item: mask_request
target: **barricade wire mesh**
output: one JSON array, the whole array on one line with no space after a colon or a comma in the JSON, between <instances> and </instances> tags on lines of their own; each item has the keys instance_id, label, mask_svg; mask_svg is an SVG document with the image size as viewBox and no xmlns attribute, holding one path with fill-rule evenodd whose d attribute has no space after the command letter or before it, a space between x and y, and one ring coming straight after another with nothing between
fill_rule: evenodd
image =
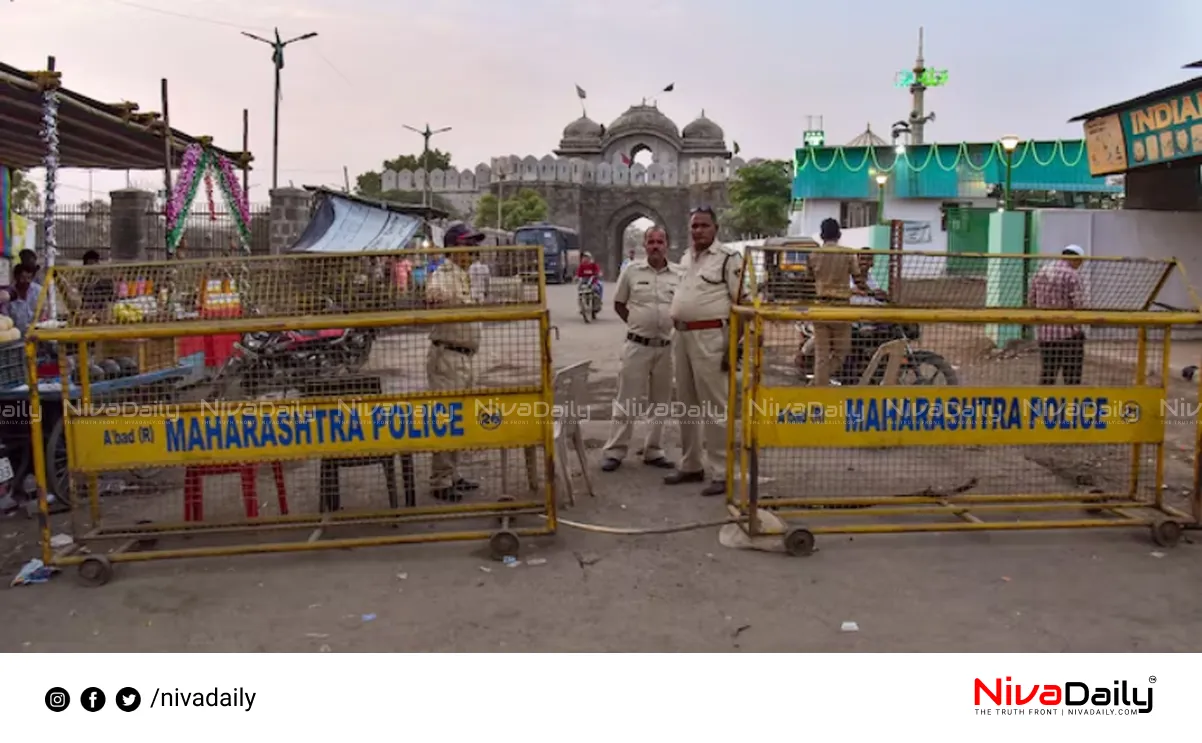
<instances>
[{"instance_id":1,"label":"barricade wire mesh","mask_svg":"<svg viewBox=\"0 0 1202 743\"><path fill-rule=\"evenodd\" d=\"M415 252L382 258L302 256L57 269L55 286L72 300L64 321L40 331L58 342L38 344L57 355L72 391L64 420L43 420L48 489L74 505L67 517L78 540L106 536L94 530L148 529L147 525L250 527L242 541L306 540L303 530L282 537L279 531L289 519L364 519L347 528L379 532L389 525L378 520L438 506L437 520L485 512L504 497L531 514L550 510L544 442L551 423L545 311L538 305L540 286L516 281L472 283L468 271L477 258L523 265L542 261L537 249L488 249L487 255L454 250L429 274L414 276ZM139 339L139 326L173 322L179 335ZM407 259L405 281L364 273L385 264L393 270ZM233 330L242 319L272 323L270 330ZM412 322L435 308L445 312L434 322ZM290 317L309 316L305 330L290 329ZM505 308L526 308L497 320L489 315ZM206 288L189 295L182 287L195 285ZM88 480L97 484L93 502ZM43 405L55 395L46 388Z\"/></svg>"},{"instance_id":2,"label":"barricade wire mesh","mask_svg":"<svg viewBox=\"0 0 1202 743\"><path fill-rule=\"evenodd\" d=\"M431 309L446 305L426 290L435 268L446 263L459 263L459 270L470 274L475 263L488 269L488 276L472 283L474 307L540 303L537 283L525 282L515 274L533 274L543 260L538 249L490 247L479 249L418 250L353 256L301 255L173 261L142 264L110 264L55 267L52 278L60 299L60 319L69 327L81 327L244 318L280 318Z\"/></svg>"},{"instance_id":3,"label":"barricade wire mesh","mask_svg":"<svg viewBox=\"0 0 1202 743\"><path fill-rule=\"evenodd\" d=\"M1168 392L1165 326L1135 326L1117 321L1123 313L1149 310L1175 265L1168 261L1081 262L1080 271L1089 277L1067 312L1099 310L1116 319L1091 325L1068 323L1061 313L1054 321L1029 312L1020 324L1006 324L1005 308L1032 310L1024 270L1076 271L1053 257L1042 261L992 260L979 281L946 277L946 256L893 256L894 268L885 303L851 293L819 302L812 279L784 275L784 269L807 268L803 259L749 249L746 267L758 266L738 313L746 333L740 394L750 399L735 444L751 439L749 458L741 459L734 503L746 513L752 493L761 507L821 511L821 524L859 522L911 525L941 520L928 513L903 513L887 503L894 498L927 499L915 509L990 497L990 520L1082 518L1080 510L1026 512L1038 498L1167 505L1181 513L1196 513L1191 457L1198 415L1194 398ZM962 309L968 322L901 322L903 308ZM811 322L814 306L846 307L860 320ZM943 276L923 285L920 270L898 271L909 262ZM885 500L864 511L870 498Z\"/></svg>"},{"instance_id":4,"label":"barricade wire mesh","mask_svg":"<svg viewBox=\"0 0 1202 743\"><path fill-rule=\"evenodd\" d=\"M1033 308L1031 286L1037 274L1052 275L1065 269L1064 255L978 255L856 249L752 248L745 251L745 272L749 279L741 304L761 303L777 305L807 305L820 300L810 265L811 256L856 256L869 283L887 293L887 303L899 307L922 308ZM1173 260L1137 258L1107 259L1086 257L1074 271L1080 281L1080 291L1071 298L1075 310L1131 311L1148 309L1177 266ZM850 283L847 292L861 295ZM866 298L858 295L856 302L866 302Z\"/></svg>"}]
</instances>

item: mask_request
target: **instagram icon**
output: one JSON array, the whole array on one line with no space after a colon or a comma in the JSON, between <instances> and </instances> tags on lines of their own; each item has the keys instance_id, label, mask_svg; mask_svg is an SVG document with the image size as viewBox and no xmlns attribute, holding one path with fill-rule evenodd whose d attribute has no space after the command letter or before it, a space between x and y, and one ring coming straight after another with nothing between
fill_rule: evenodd
<instances>
[{"instance_id":1,"label":"instagram icon","mask_svg":"<svg viewBox=\"0 0 1202 743\"><path fill-rule=\"evenodd\" d=\"M56 712L60 712L66 709L70 704L71 699L69 693L64 689L60 687L55 687L47 691L45 697L46 706L52 711Z\"/></svg>"}]
</instances>

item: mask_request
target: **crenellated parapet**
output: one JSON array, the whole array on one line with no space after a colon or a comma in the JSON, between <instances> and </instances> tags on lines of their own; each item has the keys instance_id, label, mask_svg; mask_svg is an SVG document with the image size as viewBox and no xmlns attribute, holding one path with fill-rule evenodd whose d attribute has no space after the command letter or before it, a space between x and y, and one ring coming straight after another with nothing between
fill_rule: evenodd
<instances>
[{"instance_id":1,"label":"crenellated parapet","mask_svg":"<svg viewBox=\"0 0 1202 743\"><path fill-rule=\"evenodd\" d=\"M429 190L438 193L485 193L494 184L555 184L630 187L673 187L726 182L748 163L740 158L710 157L690 157L683 166L672 160L648 164L598 161L581 158L547 155L542 157L509 155L492 159L490 164L481 163L472 170L434 169L429 172ZM422 191L426 189L427 171L418 170L385 171L382 175L382 190Z\"/></svg>"}]
</instances>

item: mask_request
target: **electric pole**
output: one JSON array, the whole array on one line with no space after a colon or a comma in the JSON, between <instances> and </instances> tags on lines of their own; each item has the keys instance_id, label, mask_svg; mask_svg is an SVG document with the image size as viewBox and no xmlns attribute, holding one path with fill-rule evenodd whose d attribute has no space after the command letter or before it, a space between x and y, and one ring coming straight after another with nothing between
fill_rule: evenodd
<instances>
[{"instance_id":1,"label":"electric pole","mask_svg":"<svg viewBox=\"0 0 1202 743\"><path fill-rule=\"evenodd\" d=\"M245 36L267 44L273 48L272 58L274 69L274 106L273 129L272 170L272 191L276 190L278 186L278 157L279 135L279 122L281 91L281 71L284 65L284 50L287 45L300 41L316 37L317 32L311 32L282 42L279 32L277 27L274 31L275 37L274 41L269 40L247 32L240 32Z\"/></svg>"},{"instance_id":2,"label":"electric pole","mask_svg":"<svg viewBox=\"0 0 1202 743\"><path fill-rule=\"evenodd\" d=\"M407 129L420 135L423 137L423 148L422 167L425 172L423 187L423 207L429 208L431 206L430 193L430 171L429 166L430 140L432 136L450 131L452 127L446 127L435 130L431 130L430 125L427 123L423 131L408 125L402 125Z\"/></svg>"}]
</instances>

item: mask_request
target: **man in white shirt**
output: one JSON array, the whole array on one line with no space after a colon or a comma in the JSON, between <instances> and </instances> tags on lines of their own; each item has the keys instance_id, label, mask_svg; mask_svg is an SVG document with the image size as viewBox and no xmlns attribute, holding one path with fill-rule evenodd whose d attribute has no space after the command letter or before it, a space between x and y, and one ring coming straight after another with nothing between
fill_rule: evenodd
<instances>
[{"instance_id":1,"label":"man in white shirt","mask_svg":"<svg viewBox=\"0 0 1202 743\"><path fill-rule=\"evenodd\" d=\"M874 253L866 252L859 256L860 268L870 291L865 292L856 286L854 278L851 282L852 295L849 302L854 305L880 305L885 303L881 299L885 294L876 280L871 273L875 260ZM871 248L863 248L864 251L871 251Z\"/></svg>"},{"instance_id":2,"label":"man in white shirt","mask_svg":"<svg viewBox=\"0 0 1202 743\"><path fill-rule=\"evenodd\" d=\"M490 281L491 273L489 265L484 262L478 255L469 268L468 272L471 288L471 298L474 303L484 303L488 295L488 286Z\"/></svg>"}]
</instances>

